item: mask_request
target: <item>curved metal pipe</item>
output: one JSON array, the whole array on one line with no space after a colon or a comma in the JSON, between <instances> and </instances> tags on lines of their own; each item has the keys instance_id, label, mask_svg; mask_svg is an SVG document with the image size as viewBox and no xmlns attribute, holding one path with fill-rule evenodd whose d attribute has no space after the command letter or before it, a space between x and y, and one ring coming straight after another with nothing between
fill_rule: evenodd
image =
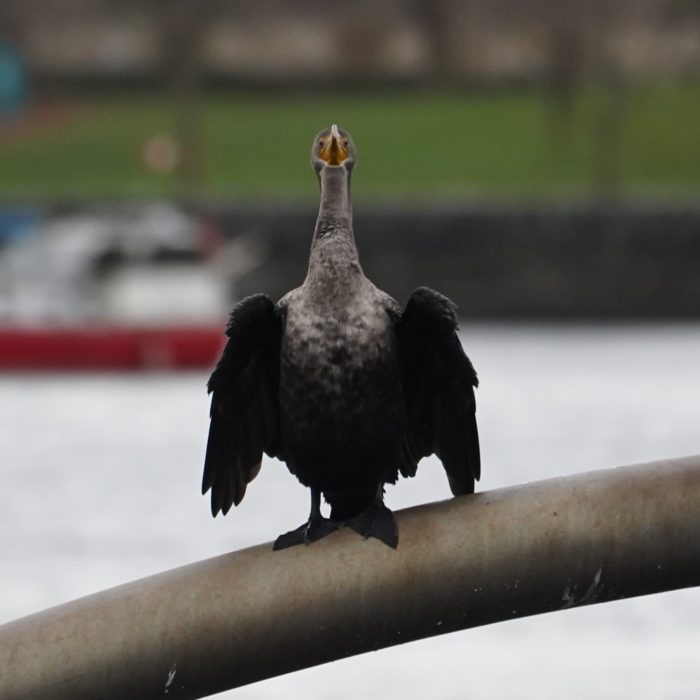
<instances>
[{"instance_id":1,"label":"curved metal pipe","mask_svg":"<svg viewBox=\"0 0 700 700\"><path fill-rule=\"evenodd\" d=\"M273 552L269 544L226 554L115 588L0 626L0 697L6 700L151 698L197 698L306 667L421 638L523 616L691 586L700 585L700 456L577 475L492 491L413 508L398 513L401 540L397 551L343 530L311 546Z\"/></svg>"}]
</instances>

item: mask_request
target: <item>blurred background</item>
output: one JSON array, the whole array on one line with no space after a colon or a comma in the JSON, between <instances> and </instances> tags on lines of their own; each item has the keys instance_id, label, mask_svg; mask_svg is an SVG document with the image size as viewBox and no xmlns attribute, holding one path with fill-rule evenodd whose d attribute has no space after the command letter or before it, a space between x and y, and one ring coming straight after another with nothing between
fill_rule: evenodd
<instances>
[{"instance_id":1,"label":"blurred background","mask_svg":"<svg viewBox=\"0 0 700 700\"><path fill-rule=\"evenodd\" d=\"M700 8L698 0L360 0L356 2L256 0L4 0L0 6L0 555L0 622L168 567L271 539L306 516L306 494L279 463L269 459L242 506L224 520L212 520L198 490L207 426L206 379L220 349L226 315L235 299L260 290L276 298L303 281L319 193L307 159L314 134L334 121L352 133L360 155L353 182L355 229L365 273L402 303L417 285L437 287L460 305L464 345L480 374L479 415L484 464L483 489L609 466L700 452ZM389 650L241 689L236 697L321 697L366 694L480 698L522 696L689 698L700 684L700 601L688 591L513 622ZM391 489L387 499L396 508L449 495L436 461L428 459L416 479Z\"/></svg>"}]
</instances>

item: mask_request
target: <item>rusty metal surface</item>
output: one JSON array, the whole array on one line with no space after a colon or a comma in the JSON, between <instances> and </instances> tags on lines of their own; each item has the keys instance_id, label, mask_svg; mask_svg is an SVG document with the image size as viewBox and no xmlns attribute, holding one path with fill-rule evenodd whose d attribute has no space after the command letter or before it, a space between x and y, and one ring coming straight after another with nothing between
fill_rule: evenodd
<instances>
[{"instance_id":1,"label":"rusty metal surface","mask_svg":"<svg viewBox=\"0 0 700 700\"><path fill-rule=\"evenodd\" d=\"M344 530L310 546L273 552L268 544L209 559L68 603L0 627L0 698L7 700L146 698L196 698L302 668L396 644L507 619L668 590L700 585L700 460L699 456L576 475L478 494L409 509L398 513L401 540L397 551Z\"/></svg>"}]
</instances>

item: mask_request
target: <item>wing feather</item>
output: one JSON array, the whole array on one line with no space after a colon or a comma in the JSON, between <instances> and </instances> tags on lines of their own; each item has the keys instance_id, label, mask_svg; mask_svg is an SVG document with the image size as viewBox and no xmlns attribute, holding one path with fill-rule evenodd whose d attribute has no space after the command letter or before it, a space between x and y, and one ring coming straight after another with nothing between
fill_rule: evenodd
<instances>
[{"instance_id":1,"label":"wing feather","mask_svg":"<svg viewBox=\"0 0 700 700\"><path fill-rule=\"evenodd\" d=\"M202 484L202 494L211 490L211 514L227 513L233 505L239 505L245 494L247 485L258 473L263 452L280 453L278 402L280 345L282 322L282 312L266 295L260 294L244 299L233 308L226 330L227 343L207 385L212 396L210 412L210 424Z\"/></svg>"},{"instance_id":2,"label":"wing feather","mask_svg":"<svg viewBox=\"0 0 700 700\"><path fill-rule=\"evenodd\" d=\"M406 476L414 476L420 458L436 453L446 470L451 490L455 495L474 492L474 481L480 478L480 458L478 434L476 421L474 388L478 386L477 375L458 338L456 306L441 294L427 288L418 288L411 296L403 313L396 323L402 384L406 402L409 425L402 454L400 472Z\"/></svg>"}]
</instances>

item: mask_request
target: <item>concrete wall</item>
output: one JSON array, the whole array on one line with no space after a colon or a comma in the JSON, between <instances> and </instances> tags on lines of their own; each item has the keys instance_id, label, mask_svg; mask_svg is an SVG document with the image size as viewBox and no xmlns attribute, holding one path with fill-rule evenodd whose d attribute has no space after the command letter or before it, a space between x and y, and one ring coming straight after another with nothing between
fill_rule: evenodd
<instances>
[{"instance_id":1,"label":"concrete wall","mask_svg":"<svg viewBox=\"0 0 700 700\"><path fill-rule=\"evenodd\" d=\"M356 211L355 230L364 270L373 281L403 303L415 286L430 285L455 299L463 316L479 318L661 319L700 318L700 207L591 204L571 207L509 208L474 207L439 211L403 208ZM315 216L315 210L260 210L222 209L216 212L228 235L242 235L262 246L264 262L240 279L236 291L239 295L263 291L277 298L303 281Z\"/></svg>"}]
</instances>

